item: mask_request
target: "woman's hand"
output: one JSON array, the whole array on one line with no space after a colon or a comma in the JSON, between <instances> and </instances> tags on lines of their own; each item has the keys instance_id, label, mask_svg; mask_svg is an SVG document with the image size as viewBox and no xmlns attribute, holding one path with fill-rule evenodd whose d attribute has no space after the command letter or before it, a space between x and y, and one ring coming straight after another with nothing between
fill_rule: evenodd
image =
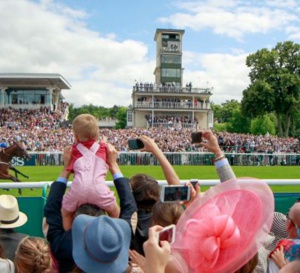
<instances>
[{"instance_id":1,"label":"woman's hand","mask_svg":"<svg viewBox=\"0 0 300 273\"><path fill-rule=\"evenodd\" d=\"M145 147L140 150L142 152L149 152L155 154L156 151L160 150L158 146L154 140L154 139L151 138L145 135L141 135L143 136L139 136L139 139L143 142L144 146Z\"/></svg>"},{"instance_id":2,"label":"woman's hand","mask_svg":"<svg viewBox=\"0 0 300 273\"><path fill-rule=\"evenodd\" d=\"M164 273L166 265L168 264L171 254L171 248L169 242L165 241L161 241L159 244L156 237L156 232L162 230L162 227L157 225L152 227L149 230L149 237L147 241L145 242L143 246L146 258L145 268L147 273Z\"/></svg>"},{"instance_id":3,"label":"woman's hand","mask_svg":"<svg viewBox=\"0 0 300 273\"><path fill-rule=\"evenodd\" d=\"M190 200L185 202L181 202L179 203L183 205L187 208L195 199L200 197L201 189L200 190L200 185L201 184L197 183L195 189L194 187L190 181L186 182L185 181L185 186L188 186L190 189Z\"/></svg>"},{"instance_id":4,"label":"woman's hand","mask_svg":"<svg viewBox=\"0 0 300 273\"><path fill-rule=\"evenodd\" d=\"M211 130L205 130L203 131L202 132L202 138L206 140L206 142L201 142L200 145L204 147L210 151L210 152L214 153L216 157L220 157L223 153L218 143L218 139L217 138L213 133Z\"/></svg>"}]
</instances>

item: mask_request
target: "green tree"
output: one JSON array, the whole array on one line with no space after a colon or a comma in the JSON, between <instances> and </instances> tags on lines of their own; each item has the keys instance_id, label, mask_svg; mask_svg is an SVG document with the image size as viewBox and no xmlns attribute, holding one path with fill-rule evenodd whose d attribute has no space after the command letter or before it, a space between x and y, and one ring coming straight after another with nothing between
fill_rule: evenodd
<instances>
[{"instance_id":1,"label":"green tree","mask_svg":"<svg viewBox=\"0 0 300 273\"><path fill-rule=\"evenodd\" d=\"M119 109L116 115L116 119L118 120L115 127L117 129L121 129L126 128L127 122L127 112L128 108L123 106L121 107L119 107Z\"/></svg>"},{"instance_id":2,"label":"green tree","mask_svg":"<svg viewBox=\"0 0 300 273\"><path fill-rule=\"evenodd\" d=\"M250 133L250 126L251 122L250 118L243 116L241 111L241 107L240 107L237 109L233 110L232 116L229 122L228 123L228 132L243 133Z\"/></svg>"},{"instance_id":3,"label":"green tree","mask_svg":"<svg viewBox=\"0 0 300 273\"><path fill-rule=\"evenodd\" d=\"M234 110L239 109L241 104L236 100L227 100L226 102L221 104L221 106L219 105L212 104L211 107L214 112L214 118L220 123L227 122L232 118Z\"/></svg>"},{"instance_id":4,"label":"green tree","mask_svg":"<svg viewBox=\"0 0 300 273\"><path fill-rule=\"evenodd\" d=\"M214 115L214 120L218 120L216 121L221 122L221 116L222 106L220 105L214 104L212 101L210 105Z\"/></svg>"},{"instance_id":5,"label":"green tree","mask_svg":"<svg viewBox=\"0 0 300 273\"><path fill-rule=\"evenodd\" d=\"M116 117L118 113L120 108L122 107L115 105L111 108L110 109L109 111L110 117L114 117L115 118Z\"/></svg>"},{"instance_id":6,"label":"green tree","mask_svg":"<svg viewBox=\"0 0 300 273\"><path fill-rule=\"evenodd\" d=\"M275 113L277 121L278 134L281 136L288 136L290 132L290 128L294 111L296 111L300 104L300 45L289 41L282 43L278 43L272 50L262 49L253 54L251 54L247 57L246 64L251 69L249 75L251 84L247 89L243 91L242 108L242 112L244 116L255 117L262 116L267 113Z\"/></svg>"},{"instance_id":7,"label":"green tree","mask_svg":"<svg viewBox=\"0 0 300 273\"><path fill-rule=\"evenodd\" d=\"M228 127L227 123L214 123L214 131L217 132L226 132L228 131L227 129L227 125Z\"/></svg>"},{"instance_id":8,"label":"green tree","mask_svg":"<svg viewBox=\"0 0 300 273\"><path fill-rule=\"evenodd\" d=\"M216 131L224 131L242 133L249 133L250 131L250 121L249 117L243 116L241 109L241 103L236 100L227 100L226 102L221 104L221 105L212 104L212 109L214 112L214 118L216 122L214 124L214 128L216 128Z\"/></svg>"},{"instance_id":9,"label":"green tree","mask_svg":"<svg viewBox=\"0 0 300 273\"><path fill-rule=\"evenodd\" d=\"M275 125L273 121L271 120L270 116L266 114L265 116L259 117L256 118L251 121L251 133L256 135L260 134L264 135L268 133L272 135L275 135L276 130L275 129Z\"/></svg>"},{"instance_id":10,"label":"green tree","mask_svg":"<svg viewBox=\"0 0 300 273\"><path fill-rule=\"evenodd\" d=\"M116 106L116 105L111 108L106 108L102 106L95 106L91 104L87 105L83 105L77 108L76 109L72 103L69 107L69 119L72 120L78 115L81 114L88 113L93 115L97 118L99 119L108 117L115 118L120 108L120 106Z\"/></svg>"}]
</instances>

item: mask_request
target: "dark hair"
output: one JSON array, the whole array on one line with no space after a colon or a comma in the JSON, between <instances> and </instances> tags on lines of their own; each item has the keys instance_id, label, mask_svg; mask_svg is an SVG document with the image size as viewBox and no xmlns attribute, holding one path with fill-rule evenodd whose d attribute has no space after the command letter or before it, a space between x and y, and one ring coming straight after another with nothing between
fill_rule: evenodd
<instances>
[{"instance_id":1,"label":"dark hair","mask_svg":"<svg viewBox=\"0 0 300 273\"><path fill-rule=\"evenodd\" d=\"M178 203L164 203L160 201L157 201L153 207L152 212L152 223L156 225L159 225L164 227L169 225L174 224L176 225L181 215L184 211L183 207Z\"/></svg>"},{"instance_id":2,"label":"dark hair","mask_svg":"<svg viewBox=\"0 0 300 273\"><path fill-rule=\"evenodd\" d=\"M159 200L160 188L158 183L155 179L148 175L144 174L137 174L132 177L131 176L130 182L134 197L136 201L138 209L141 210L152 210L153 207L155 203Z\"/></svg>"},{"instance_id":3,"label":"dark hair","mask_svg":"<svg viewBox=\"0 0 300 273\"><path fill-rule=\"evenodd\" d=\"M104 210L99 208L99 207L93 204L81 204L83 205L79 206L75 212L75 217L81 214L84 214L97 217L98 216L104 215L106 214Z\"/></svg>"},{"instance_id":4,"label":"dark hair","mask_svg":"<svg viewBox=\"0 0 300 273\"><path fill-rule=\"evenodd\" d=\"M235 273L252 273L257 265L258 263L258 253L256 253L246 264L239 269L240 270L235 271Z\"/></svg>"}]
</instances>

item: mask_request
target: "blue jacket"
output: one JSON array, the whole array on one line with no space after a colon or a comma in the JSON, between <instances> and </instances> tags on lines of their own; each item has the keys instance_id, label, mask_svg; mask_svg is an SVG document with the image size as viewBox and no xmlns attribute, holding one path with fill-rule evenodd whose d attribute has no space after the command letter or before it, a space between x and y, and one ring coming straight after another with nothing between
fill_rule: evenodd
<instances>
[{"instance_id":1,"label":"blue jacket","mask_svg":"<svg viewBox=\"0 0 300 273\"><path fill-rule=\"evenodd\" d=\"M44 210L44 215L49 226L47 236L47 240L49 241L53 254L57 260L59 265L59 273L66 273L72 270L75 265L72 255L72 230L66 231L63 228L61 212L62 200L67 187L65 183L60 182L56 182L52 183ZM130 187L129 180L126 178L123 177L113 180L118 193L120 201L120 218L127 221L132 229L131 220L133 215L137 210L136 203Z\"/></svg>"}]
</instances>

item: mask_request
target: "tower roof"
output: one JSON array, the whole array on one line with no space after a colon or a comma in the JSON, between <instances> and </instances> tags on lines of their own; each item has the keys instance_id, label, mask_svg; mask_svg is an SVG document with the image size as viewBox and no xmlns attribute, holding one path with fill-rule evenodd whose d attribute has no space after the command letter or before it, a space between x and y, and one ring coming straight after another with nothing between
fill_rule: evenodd
<instances>
[{"instance_id":1,"label":"tower roof","mask_svg":"<svg viewBox=\"0 0 300 273\"><path fill-rule=\"evenodd\" d=\"M37 86L35 87L50 86L54 86L60 89L69 89L72 87L71 86L68 82L63 76L59 74L45 73L0 73L0 86L13 87L21 87L19 86L25 87L27 86L32 87Z\"/></svg>"}]
</instances>

